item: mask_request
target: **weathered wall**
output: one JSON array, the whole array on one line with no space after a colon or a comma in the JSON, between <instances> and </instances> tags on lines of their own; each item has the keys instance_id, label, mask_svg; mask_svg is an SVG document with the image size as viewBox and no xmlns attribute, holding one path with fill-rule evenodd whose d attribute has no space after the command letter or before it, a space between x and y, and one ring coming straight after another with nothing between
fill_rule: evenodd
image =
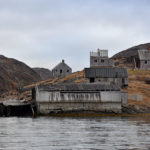
<instances>
[{"instance_id":1,"label":"weathered wall","mask_svg":"<svg viewBox=\"0 0 150 150\"><path fill-rule=\"evenodd\" d=\"M143 96L138 94L129 94L128 97L129 100L142 101L143 100Z\"/></svg>"},{"instance_id":2,"label":"weathered wall","mask_svg":"<svg viewBox=\"0 0 150 150\"><path fill-rule=\"evenodd\" d=\"M90 67L113 67L114 65L114 61L113 60L106 57L98 57L90 56Z\"/></svg>"},{"instance_id":3,"label":"weathered wall","mask_svg":"<svg viewBox=\"0 0 150 150\"><path fill-rule=\"evenodd\" d=\"M112 112L121 113L121 103L108 103L92 102L49 102L51 103L44 102L46 103L42 102L44 103L37 103L39 113L44 114L48 114L52 112L63 111L63 112L72 111L97 111L108 112Z\"/></svg>"},{"instance_id":4,"label":"weathered wall","mask_svg":"<svg viewBox=\"0 0 150 150\"><path fill-rule=\"evenodd\" d=\"M62 101L60 102L68 101L75 102L73 101L77 102L77 101L81 102L83 101L88 102L93 101L91 102L95 101L99 101L101 100L100 93L67 93L53 92L43 91L39 91L41 92L37 93L37 96L36 101L39 102L58 102Z\"/></svg>"},{"instance_id":5,"label":"weathered wall","mask_svg":"<svg viewBox=\"0 0 150 150\"><path fill-rule=\"evenodd\" d=\"M128 86L128 78L95 78L95 81L93 82L98 83L102 83L100 82L107 84L115 84L120 86L121 87ZM90 83L90 79L88 79L84 80L88 83Z\"/></svg>"},{"instance_id":6,"label":"weathered wall","mask_svg":"<svg viewBox=\"0 0 150 150\"><path fill-rule=\"evenodd\" d=\"M36 92L36 100L38 107L38 109L39 113L43 113L45 114L50 112L51 111L55 111L59 110L66 111L70 111L79 110L77 111L87 110L92 111L90 110L97 111L102 111L106 112L110 111L117 112L121 112L121 108L123 103L127 103L127 97L125 97L123 93L119 91L109 91L89 92L73 92L67 93L69 92L49 91L41 91L37 89Z\"/></svg>"},{"instance_id":7,"label":"weathered wall","mask_svg":"<svg viewBox=\"0 0 150 150\"><path fill-rule=\"evenodd\" d=\"M148 59L147 64L146 64L144 60L141 60L140 63L140 68L138 69L143 70L150 70L150 61Z\"/></svg>"},{"instance_id":8,"label":"weathered wall","mask_svg":"<svg viewBox=\"0 0 150 150\"><path fill-rule=\"evenodd\" d=\"M65 64L66 63L61 63L61 64L55 67L52 71L53 77L63 77L68 75L72 73L72 69Z\"/></svg>"}]
</instances>

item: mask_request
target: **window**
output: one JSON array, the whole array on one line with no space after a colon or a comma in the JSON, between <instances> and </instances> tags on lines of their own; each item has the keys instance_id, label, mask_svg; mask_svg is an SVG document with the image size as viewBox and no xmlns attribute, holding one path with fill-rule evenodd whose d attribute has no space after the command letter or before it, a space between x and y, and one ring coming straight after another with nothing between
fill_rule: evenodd
<instances>
[{"instance_id":1,"label":"window","mask_svg":"<svg viewBox=\"0 0 150 150\"><path fill-rule=\"evenodd\" d=\"M96 64L97 60L97 59L95 59L94 61Z\"/></svg>"},{"instance_id":2,"label":"window","mask_svg":"<svg viewBox=\"0 0 150 150\"><path fill-rule=\"evenodd\" d=\"M145 62L146 65L148 63L146 59Z\"/></svg>"},{"instance_id":3,"label":"window","mask_svg":"<svg viewBox=\"0 0 150 150\"><path fill-rule=\"evenodd\" d=\"M69 72L69 70L66 71Z\"/></svg>"},{"instance_id":4,"label":"window","mask_svg":"<svg viewBox=\"0 0 150 150\"><path fill-rule=\"evenodd\" d=\"M102 58L101 62L103 63L104 61Z\"/></svg>"},{"instance_id":5,"label":"window","mask_svg":"<svg viewBox=\"0 0 150 150\"><path fill-rule=\"evenodd\" d=\"M62 72L62 68L60 71L60 75Z\"/></svg>"},{"instance_id":6,"label":"window","mask_svg":"<svg viewBox=\"0 0 150 150\"><path fill-rule=\"evenodd\" d=\"M57 68L55 71L57 72Z\"/></svg>"},{"instance_id":7,"label":"window","mask_svg":"<svg viewBox=\"0 0 150 150\"><path fill-rule=\"evenodd\" d=\"M90 78L90 83L91 83L95 82L95 78Z\"/></svg>"}]
</instances>

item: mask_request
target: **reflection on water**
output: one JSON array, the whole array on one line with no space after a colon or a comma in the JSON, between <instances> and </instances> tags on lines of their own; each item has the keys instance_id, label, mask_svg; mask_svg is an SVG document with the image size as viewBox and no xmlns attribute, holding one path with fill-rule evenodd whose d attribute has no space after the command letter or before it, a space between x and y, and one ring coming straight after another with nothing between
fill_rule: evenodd
<instances>
[{"instance_id":1,"label":"reflection on water","mask_svg":"<svg viewBox=\"0 0 150 150\"><path fill-rule=\"evenodd\" d=\"M60 118L42 117L34 119L30 118L19 118L13 117L15 118L0 118L0 149L15 150L25 150L29 149L34 150L78 150L93 150L100 149L104 150L105 149L109 150L124 149L138 149L143 150L150 149L150 118L121 117L89 118Z\"/></svg>"}]
</instances>

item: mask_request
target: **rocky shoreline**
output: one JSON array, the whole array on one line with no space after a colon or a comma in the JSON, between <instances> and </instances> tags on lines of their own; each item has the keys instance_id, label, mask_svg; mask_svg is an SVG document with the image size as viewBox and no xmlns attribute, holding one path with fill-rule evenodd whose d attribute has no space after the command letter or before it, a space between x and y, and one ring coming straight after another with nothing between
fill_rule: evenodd
<instances>
[{"instance_id":1,"label":"rocky shoreline","mask_svg":"<svg viewBox=\"0 0 150 150\"><path fill-rule=\"evenodd\" d=\"M112 112L114 111L108 112L90 111L69 111L65 112L62 110L57 111L49 113L50 114L44 115L40 115L40 114L37 116L49 116L68 117L90 117L107 116L130 116L145 114L150 115L150 107L146 107L137 105L129 105L131 106L122 107L122 112L120 113ZM7 107L1 104L0 105L0 117L4 117L19 116L29 116L33 117L32 111L30 106L29 105L25 106L13 107Z\"/></svg>"}]
</instances>

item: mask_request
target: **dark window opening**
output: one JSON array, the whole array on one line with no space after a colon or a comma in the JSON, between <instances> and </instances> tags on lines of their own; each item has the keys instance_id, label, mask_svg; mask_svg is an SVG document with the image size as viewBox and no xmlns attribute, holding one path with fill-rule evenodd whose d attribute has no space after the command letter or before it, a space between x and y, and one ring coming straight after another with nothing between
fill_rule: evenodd
<instances>
[{"instance_id":1,"label":"dark window opening","mask_svg":"<svg viewBox=\"0 0 150 150\"><path fill-rule=\"evenodd\" d=\"M95 82L95 78L90 78L90 83L91 83Z\"/></svg>"},{"instance_id":2,"label":"dark window opening","mask_svg":"<svg viewBox=\"0 0 150 150\"><path fill-rule=\"evenodd\" d=\"M146 65L148 63L146 59L145 62Z\"/></svg>"},{"instance_id":3,"label":"dark window opening","mask_svg":"<svg viewBox=\"0 0 150 150\"><path fill-rule=\"evenodd\" d=\"M101 62L103 63L104 61L102 58Z\"/></svg>"},{"instance_id":4,"label":"dark window opening","mask_svg":"<svg viewBox=\"0 0 150 150\"><path fill-rule=\"evenodd\" d=\"M97 58L96 60L93 61L96 62L97 62Z\"/></svg>"},{"instance_id":5,"label":"dark window opening","mask_svg":"<svg viewBox=\"0 0 150 150\"><path fill-rule=\"evenodd\" d=\"M66 71L69 72L69 70Z\"/></svg>"},{"instance_id":6,"label":"dark window opening","mask_svg":"<svg viewBox=\"0 0 150 150\"><path fill-rule=\"evenodd\" d=\"M57 70L56 71L57 73Z\"/></svg>"},{"instance_id":7,"label":"dark window opening","mask_svg":"<svg viewBox=\"0 0 150 150\"><path fill-rule=\"evenodd\" d=\"M36 98L36 92L35 88L32 88L32 100L35 100Z\"/></svg>"},{"instance_id":8,"label":"dark window opening","mask_svg":"<svg viewBox=\"0 0 150 150\"><path fill-rule=\"evenodd\" d=\"M125 80L126 79L122 78L122 83L125 84Z\"/></svg>"},{"instance_id":9,"label":"dark window opening","mask_svg":"<svg viewBox=\"0 0 150 150\"><path fill-rule=\"evenodd\" d=\"M60 71L60 75L62 72L62 68Z\"/></svg>"}]
</instances>

